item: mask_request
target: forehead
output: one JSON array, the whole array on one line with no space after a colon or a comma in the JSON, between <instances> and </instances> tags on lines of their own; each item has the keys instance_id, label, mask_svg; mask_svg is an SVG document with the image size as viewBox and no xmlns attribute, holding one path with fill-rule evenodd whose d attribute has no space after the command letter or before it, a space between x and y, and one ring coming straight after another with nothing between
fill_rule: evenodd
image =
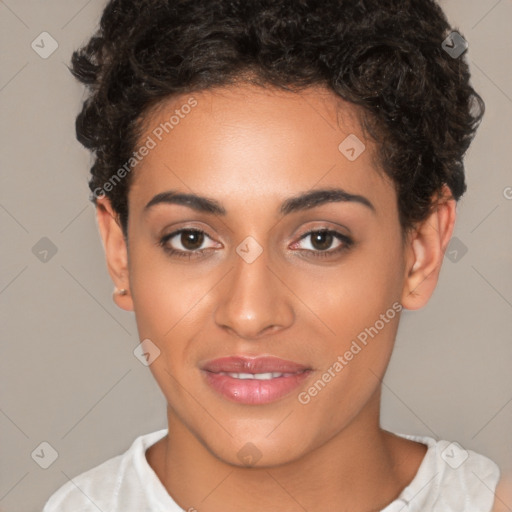
<instances>
[{"instance_id":1,"label":"forehead","mask_svg":"<svg viewBox=\"0 0 512 512\"><path fill-rule=\"evenodd\" d=\"M341 187L349 192L366 195L376 204L394 199L393 186L376 164L376 144L366 137L360 125L357 107L344 101L333 93L321 87L310 88L297 92L243 85L227 87L180 95L163 102L144 119L144 132L138 143L151 142L152 148L136 167L130 192L130 203L140 209L155 195L169 189L191 192L231 202L233 206L246 206L250 203L281 202L284 198L315 188Z\"/></svg>"}]
</instances>

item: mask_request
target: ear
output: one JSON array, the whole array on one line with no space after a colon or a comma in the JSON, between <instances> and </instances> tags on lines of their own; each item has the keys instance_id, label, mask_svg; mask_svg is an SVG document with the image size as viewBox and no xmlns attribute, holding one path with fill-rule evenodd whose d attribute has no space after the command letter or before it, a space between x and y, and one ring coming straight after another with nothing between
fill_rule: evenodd
<instances>
[{"instance_id":1,"label":"ear","mask_svg":"<svg viewBox=\"0 0 512 512\"><path fill-rule=\"evenodd\" d=\"M448 186L444 185L440 194L433 198L435 205L430 216L413 228L407 237L405 278L401 301L404 308L414 310L425 306L432 295L437 284L445 251L453 232L456 216L456 203Z\"/></svg>"},{"instance_id":2,"label":"ear","mask_svg":"<svg viewBox=\"0 0 512 512\"><path fill-rule=\"evenodd\" d=\"M129 311L133 311L133 302L130 289L128 266L128 255L126 241L124 237L118 215L113 209L109 200L105 195L96 199L96 210L98 226L105 252L108 271L116 288L113 295L114 302L122 309Z\"/></svg>"}]
</instances>

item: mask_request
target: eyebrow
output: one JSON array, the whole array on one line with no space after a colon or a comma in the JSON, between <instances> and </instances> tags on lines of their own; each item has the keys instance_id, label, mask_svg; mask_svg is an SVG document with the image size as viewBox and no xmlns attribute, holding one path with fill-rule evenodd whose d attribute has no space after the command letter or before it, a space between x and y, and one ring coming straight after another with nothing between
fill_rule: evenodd
<instances>
[{"instance_id":1,"label":"eyebrow","mask_svg":"<svg viewBox=\"0 0 512 512\"><path fill-rule=\"evenodd\" d=\"M280 208L281 215L287 215L296 212L311 209L328 203L341 202L357 203L363 205L375 213L375 206L365 197L360 195L352 194L340 188L330 188L328 189L312 190L287 199L282 204ZM182 193L170 190L155 195L146 205L144 209L145 213L154 206L160 204L174 204L186 206L199 212L209 213L223 216L227 213L224 207L217 201L213 199L191 193Z\"/></svg>"},{"instance_id":2,"label":"eyebrow","mask_svg":"<svg viewBox=\"0 0 512 512\"><path fill-rule=\"evenodd\" d=\"M281 215L286 215L295 212L310 209L327 203L336 202L352 202L361 204L367 207L375 213L375 207L366 197L359 195L349 193L342 189L338 188L313 190L288 199L284 201L280 209Z\"/></svg>"}]
</instances>

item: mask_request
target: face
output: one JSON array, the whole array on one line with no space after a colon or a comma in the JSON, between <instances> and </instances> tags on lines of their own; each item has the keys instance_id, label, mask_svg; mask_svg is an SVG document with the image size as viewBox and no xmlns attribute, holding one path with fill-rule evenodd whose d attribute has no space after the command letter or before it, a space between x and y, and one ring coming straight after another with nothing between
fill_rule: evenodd
<instances>
[{"instance_id":1,"label":"face","mask_svg":"<svg viewBox=\"0 0 512 512\"><path fill-rule=\"evenodd\" d=\"M295 460L345 432L355 421L378 422L378 390L392 351L409 267L399 222L395 187L375 165L375 144L363 136L354 107L319 87L296 93L241 86L200 92L171 99L146 119L146 132L139 142L152 147L135 169L129 195L127 267L131 307L135 312L140 339L149 339L161 351L149 367L168 402L170 422L193 434L213 455L232 464L243 464L244 449L261 454L261 464L273 465ZM355 135L366 147L355 145Z\"/></svg>"}]
</instances>

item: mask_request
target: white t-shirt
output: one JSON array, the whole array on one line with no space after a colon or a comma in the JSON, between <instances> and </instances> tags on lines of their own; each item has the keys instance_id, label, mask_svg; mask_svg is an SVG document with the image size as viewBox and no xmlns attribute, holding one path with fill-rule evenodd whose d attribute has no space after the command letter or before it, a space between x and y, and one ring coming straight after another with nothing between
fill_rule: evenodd
<instances>
[{"instance_id":1,"label":"white t-shirt","mask_svg":"<svg viewBox=\"0 0 512 512\"><path fill-rule=\"evenodd\" d=\"M137 437L128 450L81 474L65 484L51 496L44 507L43 512L147 512L183 512L169 494L147 461L145 451L168 433L166 428L158 431ZM490 512L494 501L494 492L500 476L498 465L486 457L470 450L465 450L456 443L443 440L437 441L431 437L397 434L405 438L428 445L428 449L414 478L396 499L380 512Z\"/></svg>"}]
</instances>

